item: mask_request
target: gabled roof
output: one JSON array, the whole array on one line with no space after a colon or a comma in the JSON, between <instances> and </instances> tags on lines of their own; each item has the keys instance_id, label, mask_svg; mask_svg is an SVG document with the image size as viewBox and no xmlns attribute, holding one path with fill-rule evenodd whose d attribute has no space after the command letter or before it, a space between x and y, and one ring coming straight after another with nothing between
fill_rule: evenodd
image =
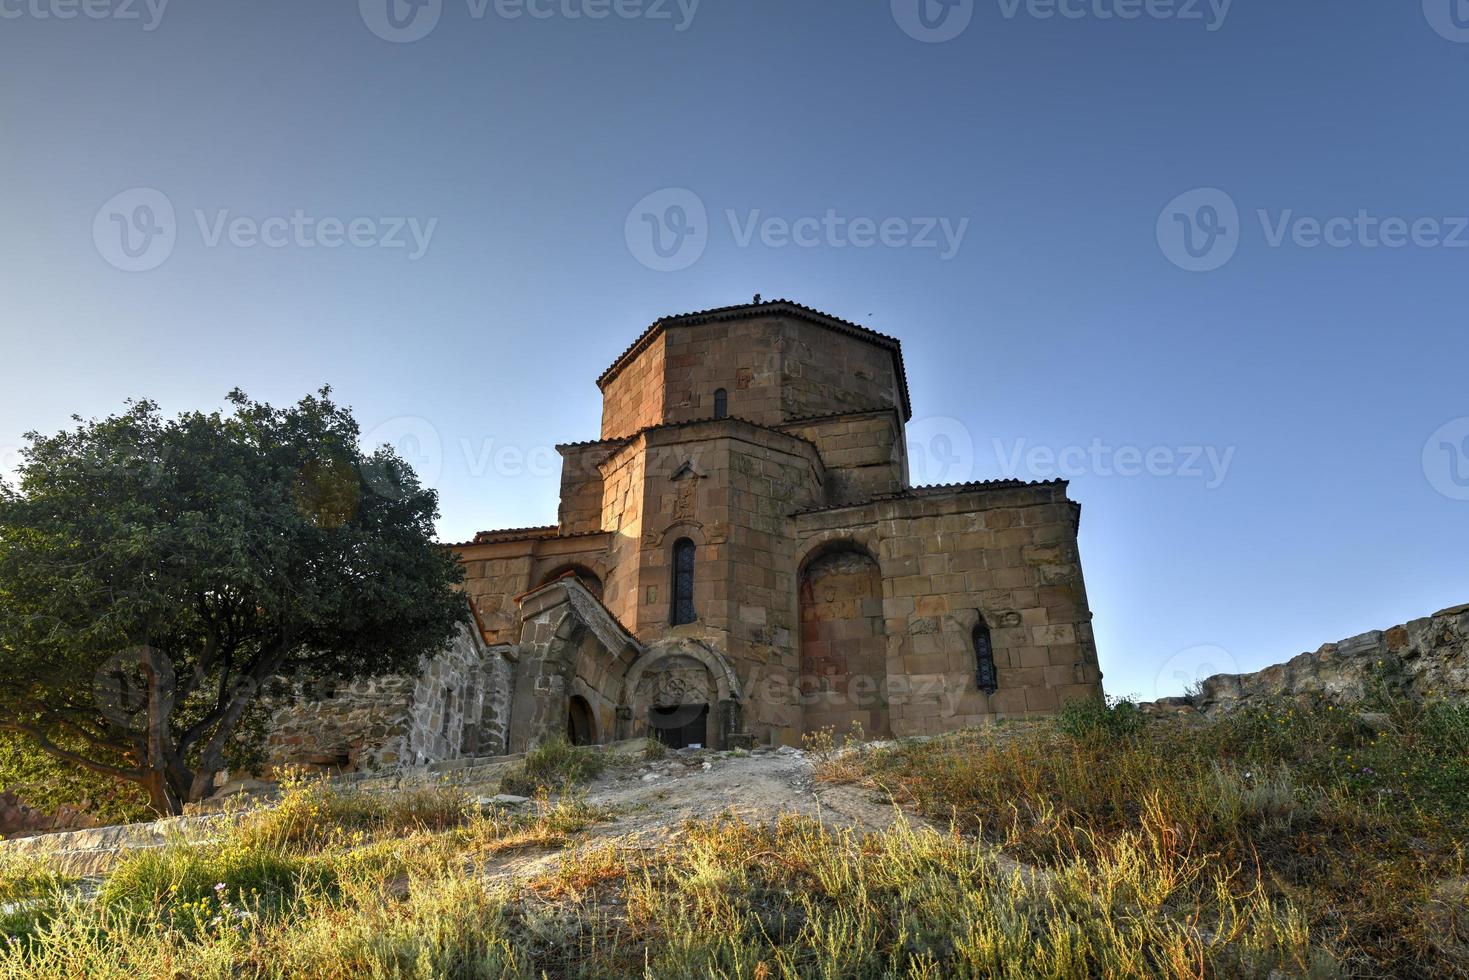
<instances>
[{"instance_id":1,"label":"gabled roof","mask_svg":"<svg viewBox=\"0 0 1469 980\"><path fill-rule=\"evenodd\" d=\"M752 318L774 314L800 319L888 350L892 355L899 386L902 413L905 421L911 420L912 415L906 374L901 351L901 343L898 339L797 303L782 299L731 306L662 317L647 328L597 379L598 388L603 388L629 363L645 350L657 336L670 327L699 325L708 323Z\"/></svg>"}]
</instances>

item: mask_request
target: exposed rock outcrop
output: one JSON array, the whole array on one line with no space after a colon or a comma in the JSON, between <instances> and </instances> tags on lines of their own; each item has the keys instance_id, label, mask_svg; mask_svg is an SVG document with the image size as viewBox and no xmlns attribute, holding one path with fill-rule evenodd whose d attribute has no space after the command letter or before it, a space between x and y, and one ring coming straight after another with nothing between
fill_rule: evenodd
<instances>
[{"instance_id":1,"label":"exposed rock outcrop","mask_svg":"<svg viewBox=\"0 0 1469 980\"><path fill-rule=\"evenodd\" d=\"M1202 682L1198 694L1190 698L1168 698L1142 707L1158 713L1200 711L1207 715L1229 712L1245 706L1299 697L1324 697L1339 704L1359 701L1377 684L1384 684L1396 693L1416 699L1469 697L1469 603L1383 631L1374 631L1334 643L1254 673L1213 675Z\"/></svg>"}]
</instances>

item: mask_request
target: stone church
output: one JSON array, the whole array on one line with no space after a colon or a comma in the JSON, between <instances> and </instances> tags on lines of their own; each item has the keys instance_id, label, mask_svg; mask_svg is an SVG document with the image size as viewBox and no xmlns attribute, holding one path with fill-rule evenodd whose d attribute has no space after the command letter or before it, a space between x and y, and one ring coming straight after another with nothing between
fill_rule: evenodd
<instances>
[{"instance_id":1,"label":"stone church","mask_svg":"<svg viewBox=\"0 0 1469 980\"><path fill-rule=\"evenodd\" d=\"M870 736L931 734L1006 717L1052 712L1066 699L1100 694L1100 674L1077 545L1080 505L1068 499L1066 482L995 481L930 487L910 486L904 427L913 415L899 340L797 303L756 303L667 317L649 326L596 380L604 398L599 438L557 446L563 465L557 522L543 527L485 531L453 547L462 559L476 626L414 679L367 682L357 690L388 746L358 760L354 747L324 752L342 763L440 760L521 751L558 732L586 744L650 735L675 746L730 747L798 742L804 732L857 727ZM284 725L300 757L304 741L352 738L320 717Z\"/></svg>"}]
</instances>

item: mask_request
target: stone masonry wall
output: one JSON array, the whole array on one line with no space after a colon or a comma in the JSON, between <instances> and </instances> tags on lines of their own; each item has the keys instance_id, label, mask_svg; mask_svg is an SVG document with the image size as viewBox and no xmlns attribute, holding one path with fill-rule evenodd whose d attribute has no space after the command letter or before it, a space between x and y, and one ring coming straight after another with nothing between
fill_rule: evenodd
<instances>
[{"instance_id":1,"label":"stone masonry wall","mask_svg":"<svg viewBox=\"0 0 1469 980\"><path fill-rule=\"evenodd\" d=\"M1374 631L1334 643L1254 673L1214 675L1203 681L1196 698L1167 698L1144 707L1148 710L1200 710L1206 714L1224 713L1245 706L1301 696L1323 696L1341 704L1358 700L1380 679L1403 694L1416 699L1469 697L1469 603L1383 631Z\"/></svg>"},{"instance_id":2,"label":"stone masonry wall","mask_svg":"<svg viewBox=\"0 0 1469 980\"><path fill-rule=\"evenodd\" d=\"M399 762L402 738L407 732L415 681L409 677L391 675L338 684L328 697L310 688L294 691L271 716L265 754L270 766L352 770Z\"/></svg>"},{"instance_id":3,"label":"stone masonry wall","mask_svg":"<svg viewBox=\"0 0 1469 980\"><path fill-rule=\"evenodd\" d=\"M805 556L850 540L876 555L883 574L888 697L894 735L932 734L995 719L1053 712L1066 700L1101 694L1101 678L1076 541L1076 512L1060 481L1047 484L997 484L913 492L897 499L800 515L795 525ZM981 615L991 631L1000 688L991 695L977 689L972 632Z\"/></svg>"}]
</instances>

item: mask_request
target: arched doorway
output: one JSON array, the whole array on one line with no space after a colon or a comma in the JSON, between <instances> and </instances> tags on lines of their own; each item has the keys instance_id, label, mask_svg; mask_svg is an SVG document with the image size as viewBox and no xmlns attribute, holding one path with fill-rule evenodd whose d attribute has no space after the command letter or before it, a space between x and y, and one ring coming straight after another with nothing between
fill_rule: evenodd
<instances>
[{"instance_id":1,"label":"arched doorway","mask_svg":"<svg viewBox=\"0 0 1469 980\"><path fill-rule=\"evenodd\" d=\"M595 719L590 705L586 699L578 694L570 698L568 715L567 732L568 740L574 745L591 745L597 743Z\"/></svg>"},{"instance_id":2,"label":"arched doorway","mask_svg":"<svg viewBox=\"0 0 1469 980\"><path fill-rule=\"evenodd\" d=\"M806 564L801 574L800 595L801 647L800 674L804 731L811 732L833 727L843 735L857 722L868 735L890 735L890 723L887 699L887 653L880 567L870 553L856 544L843 544L821 552Z\"/></svg>"}]
</instances>

